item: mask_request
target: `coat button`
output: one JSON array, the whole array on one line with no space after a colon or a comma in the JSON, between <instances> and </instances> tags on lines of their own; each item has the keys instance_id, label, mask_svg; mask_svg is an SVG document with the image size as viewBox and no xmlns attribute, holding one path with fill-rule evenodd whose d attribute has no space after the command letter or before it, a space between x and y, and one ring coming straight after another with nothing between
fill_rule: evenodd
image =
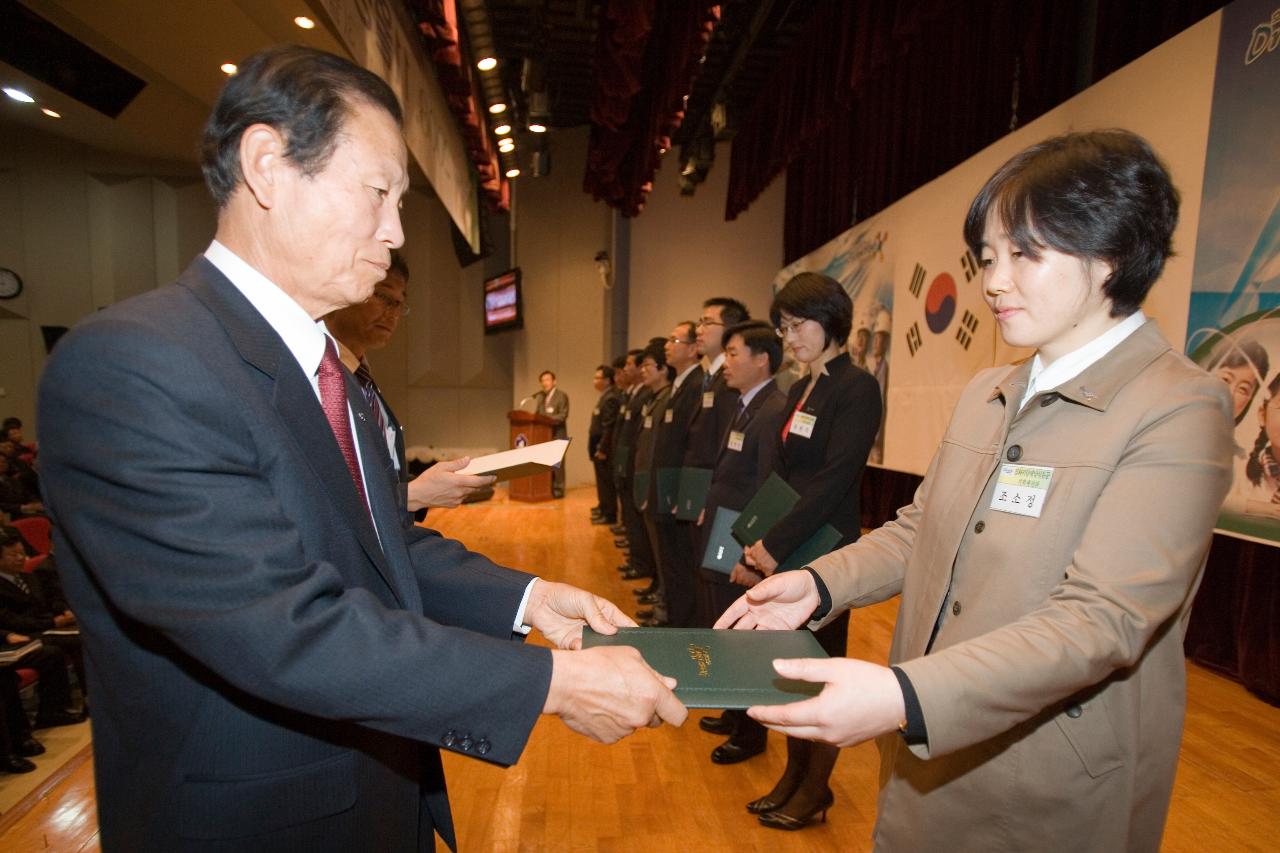
<instances>
[{"instance_id":1,"label":"coat button","mask_svg":"<svg viewBox=\"0 0 1280 853\"><path fill-rule=\"evenodd\" d=\"M975 534L979 534L983 532L985 528L985 521L978 521L974 526L974 530Z\"/></svg>"},{"instance_id":2,"label":"coat button","mask_svg":"<svg viewBox=\"0 0 1280 853\"><path fill-rule=\"evenodd\" d=\"M470 735L465 735L461 740L458 745L461 750L465 752L471 750L474 744L474 742Z\"/></svg>"},{"instance_id":3,"label":"coat button","mask_svg":"<svg viewBox=\"0 0 1280 853\"><path fill-rule=\"evenodd\" d=\"M1022 448L1016 444L1009 447L1006 455L1009 462L1017 462L1022 456Z\"/></svg>"},{"instance_id":4,"label":"coat button","mask_svg":"<svg viewBox=\"0 0 1280 853\"><path fill-rule=\"evenodd\" d=\"M490 742L484 738L480 738L475 745L475 750L478 754L483 756L490 752L492 747Z\"/></svg>"},{"instance_id":5,"label":"coat button","mask_svg":"<svg viewBox=\"0 0 1280 853\"><path fill-rule=\"evenodd\" d=\"M952 611L953 615L959 615L962 609L961 604L958 600L953 602Z\"/></svg>"},{"instance_id":6,"label":"coat button","mask_svg":"<svg viewBox=\"0 0 1280 853\"><path fill-rule=\"evenodd\" d=\"M1083 710L1081 706L1073 703L1073 704L1066 706L1065 713L1069 718L1076 719L1082 716Z\"/></svg>"},{"instance_id":7,"label":"coat button","mask_svg":"<svg viewBox=\"0 0 1280 853\"><path fill-rule=\"evenodd\" d=\"M450 730L442 737L441 741L442 745L448 748L452 748L457 741L457 735L454 730Z\"/></svg>"}]
</instances>

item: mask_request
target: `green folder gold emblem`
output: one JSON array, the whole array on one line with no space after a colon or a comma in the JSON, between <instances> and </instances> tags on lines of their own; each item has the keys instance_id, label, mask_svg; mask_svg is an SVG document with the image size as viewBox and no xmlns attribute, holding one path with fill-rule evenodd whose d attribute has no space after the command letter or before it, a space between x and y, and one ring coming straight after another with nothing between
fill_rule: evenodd
<instances>
[{"instance_id":1,"label":"green folder gold emblem","mask_svg":"<svg viewBox=\"0 0 1280 853\"><path fill-rule=\"evenodd\" d=\"M786 631L661 628L621 628L612 636L601 635L584 627L582 648L611 645L624 645L636 648L653 669L678 681L674 693L688 708L742 709L755 705L787 704L817 696L823 684L782 678L773 670L772 661L779 658L828 658L827 654L809 630Z\"/></svg>"}]
</instances>

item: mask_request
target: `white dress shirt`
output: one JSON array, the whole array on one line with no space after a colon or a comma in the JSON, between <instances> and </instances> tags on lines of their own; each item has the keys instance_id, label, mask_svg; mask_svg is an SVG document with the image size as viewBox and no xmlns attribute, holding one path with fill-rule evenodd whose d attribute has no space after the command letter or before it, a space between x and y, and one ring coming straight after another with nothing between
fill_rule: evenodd
<instances>
[{"instance_id":1,"label":"white dress shirt","mask_svg":"<svg viewBox=\"0 0 1280 853\"><path fill-rule=\"evenodd\" d=\"M1056 388L1077 376L1094 363L1102 358L1145 323L1147 319L1142 311L1138 310L1118 324L1079 348L1059 358L1046 368L1038 353L1034 356L1027 388L1019 407L1019 412L1039 390Z\"/></svg>"}]
</instances>

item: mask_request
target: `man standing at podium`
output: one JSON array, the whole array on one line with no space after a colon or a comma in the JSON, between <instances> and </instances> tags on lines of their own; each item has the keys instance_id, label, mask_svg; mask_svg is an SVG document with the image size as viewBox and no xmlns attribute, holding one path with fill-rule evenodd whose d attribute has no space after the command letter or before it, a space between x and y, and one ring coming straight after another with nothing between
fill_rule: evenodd
<instances>
[{"instance_id":1,"label":"man standing at podium","mask_svg":"<svg viewBox=\"0 0 1280 853\"><path fill-rule=\"evenodd\" d=\"M553 430L553 439L562 439L567 437L566 423L569 412L569 399L566 393L557 387L555 374L549 370L544 370L538 378L542 389L534 395L535 412L557 422ZM559 466L553 470L552 497L559 498L564 497L565 481L565 463L563 459Z\"/></svg>"}]
</instances>

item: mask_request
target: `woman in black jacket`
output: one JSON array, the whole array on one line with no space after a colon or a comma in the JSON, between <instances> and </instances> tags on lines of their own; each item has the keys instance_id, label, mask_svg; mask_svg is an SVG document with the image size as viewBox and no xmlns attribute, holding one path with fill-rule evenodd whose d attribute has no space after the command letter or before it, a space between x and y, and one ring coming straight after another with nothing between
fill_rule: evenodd
<instances>
[{"instance_id":1,"label":"woman in black jacket","mask_svg":"<svg viewBox=\"0 0 1280 853\"><path fill-rule=\"evenodd\" d=\"M797 361L808 366L809 375L789 389L786 421L780 433L776 472L801 496L794 508L758 541L747 548L743 557L752 568L735 567L736 576L752 570L767 577L796 549L828 523L842 535L835 548L855 542L860 533L860 493L862 473L881 421L882 409L879 385L869 373L855 366L842 350L852 327L852 301L839 283L824 275L805 271L792 278L776 295L770 309L770 319ZM766 827L798 830L828 810L834 800L828 782L839 748L789 737L787 768L771 792L747 805ZM821 646L832 656L846 655L848 620L846 616L816 632Z\"/></svg>"}]
</instances>

